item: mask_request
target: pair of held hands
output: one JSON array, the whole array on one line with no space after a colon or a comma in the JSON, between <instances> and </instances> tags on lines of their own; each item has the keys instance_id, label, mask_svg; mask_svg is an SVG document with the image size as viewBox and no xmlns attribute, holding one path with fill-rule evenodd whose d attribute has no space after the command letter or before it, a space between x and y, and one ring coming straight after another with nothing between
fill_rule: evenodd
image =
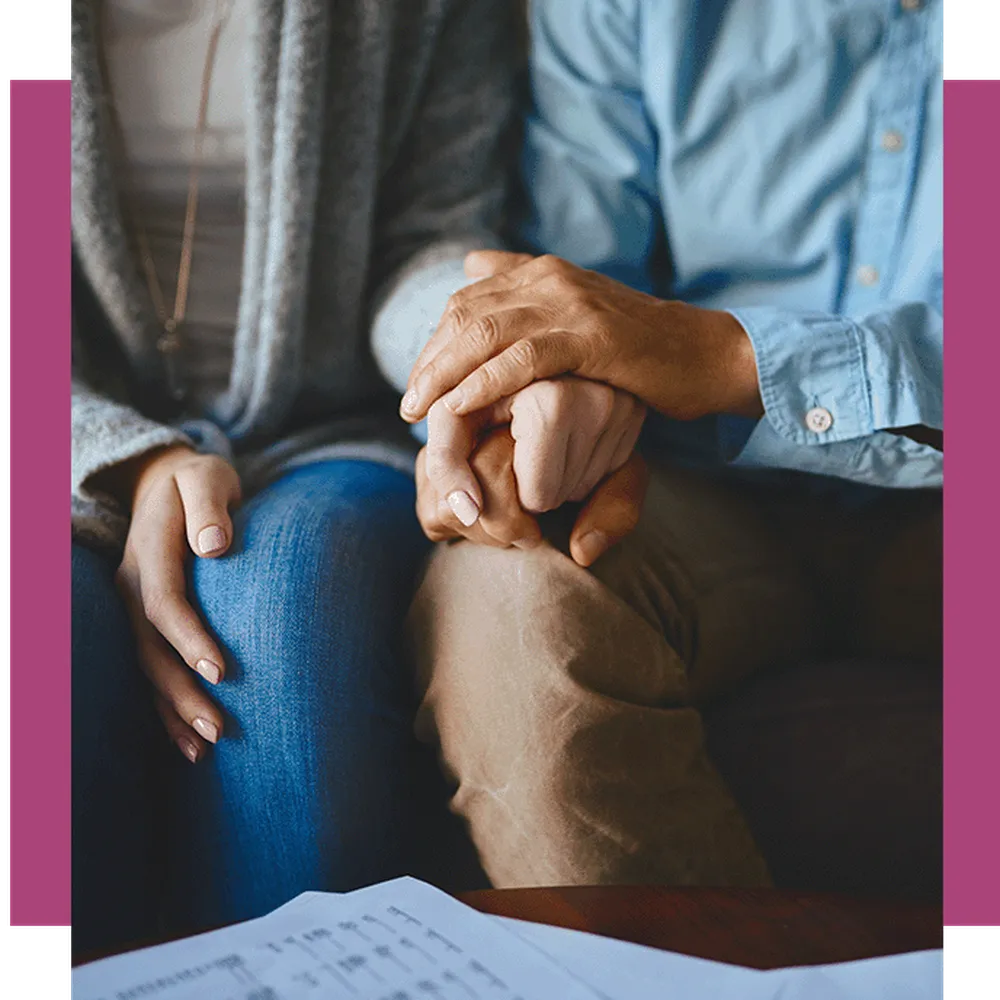
<instances>
[{"instance_id":1,"label":"pair of held hands","mask_svg":"<svg viewBox=\"0 0 1000 1000\"><path fill-rule=\"evenodd\" d=\"M577 563L588 565L635 527L646 486L646 469L634 449L648 405L681 420L719 412L759 415L762 411L751 344L739 324L727 314L659 300L556 258L482 251L467 258L467 273L480 280L453 296L437 330L414 366L400 412L410 422L428 418L428 443L417 458L418 517L432 541L462 536L487 545L531 547L542 541L535 514L574 500L584 502L571 534L570 551ZM223 716L194 674L215 685L225 677L224 656L186 597L186 558L224 556L234 538L230 510L241 501L238 475L225 460L173 446L113 470L102 484L132 509L131 525L117 579L136 634L140 661L155 689L157 707L171 741L194 763L223 735Z\"/></svg>"},{"instance_id":2,"label":"pair of held hands","mask_svg":"<svg viewBox=\"0 0 1000 1000\"><path fill-rule=\"evenodd\" d=\"M634 449L646 413L644 399L673 416L690 419L708 412L761 412L751 347L740 326L727 315L666 303L556 258L483 251L467 258L467 274L480 280L452 297L437 331L414 366L401 407L404 420L428 419L428 443L417 460L418 516L427 535L434 541L461 536L489 545L532 547L542 540L533 514L555 509L567 501L586 501L569 538L571 556L587 567L635 526L646 487L645 467ZM682 318L689 329L663 352L665 323ZM745 376L745 398L737 398L730 380L738 374ZM664 361L675 376L667 394L662 383Z\"/></svg>"}]
</instances>

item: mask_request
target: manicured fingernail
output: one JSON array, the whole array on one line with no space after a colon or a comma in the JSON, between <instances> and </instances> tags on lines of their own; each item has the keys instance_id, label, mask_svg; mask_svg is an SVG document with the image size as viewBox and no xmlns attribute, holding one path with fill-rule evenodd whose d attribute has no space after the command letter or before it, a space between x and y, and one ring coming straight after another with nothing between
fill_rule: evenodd
<instances>
[{"instance_id":1,"label":"manicured fingernail","mask_svg":"<svg viewBox=\"0 0 1000 1000\"><path fill-rule=\"evenodd\" d=\"M203 659L197 662L196 667L197 672L207 681L213 685L218 684L221 677L221 669L214 663L206 659Z\"/></svg>"},{"instance_id":2,"label":"manicured fingernail","mask_svg":"<svg viewBox=\"0 0 1000 1000\"><path fill-rule=\"evenodd\" d=\"M213 553L225 548L227 540L226 535L222 528L216 525L212 525L204 528L200 531L197 537L197 543L200 554L207 555Z\"/></svg>"},{"instance_id":3,"label":"manicured fingernail","mask_svg":"<svg viewBox=\"0 0 1000 1000\"><path fill-rule=\"evenodd\" d=\"M412 415L416 413L419 399L416 389L409 389L402 398L400 410L403 414Z\"/></svg>"},{"instance_id":4,"label":"manicured fingernail","mask_svg":"<svg viewBox=\"0 0 1000 1000\"><path fill-rule=\"evenodd\" d=\"M584 560L584 565L590 566L603 552L607 548L608 538L604 532L597 530L592 530L578 540L577 546Z\"/></svg>"},{"instance_id":5,"label":"manicured fingernail","mask_svg":"<svg viewBox=\"0 0 1000 1000\"><path fill-rule=\"evenodd\" d=\"M178 737L177 744L179 749L190 762L197 763L199 756L199 752L197 746L190 740L185 737Z\"/></svg>"},{"instance_id":6,"label":"manicured fingernail","mask_svg":"<svg viewBox=\"0 0 1000 1000\"><path fill-rule=\"evenodd\" d=\"M470 527L476 523L480 515L480 511L477 505L467 492L460 490L456 490L447 496L447 503L454 514L464 526Z\"/></svg>"},{"instance_id":7,"label":"manicured fingernail","mask_svg":"<svg viewBox=\"0 0 1000 1000\"><path fill-rule=\"evenodd\" d=\"M444 403L447 408L454 413L457 413L462 407L465 401L465 395L463 390L456 389L444 396Z\"/></svg>"},{"instance_id":8,"label":"manicured fingernail","mask_svg":"<svg viewBox=\"0 0 1000 1000\"><path fill-rule=\"evenodd\" d=\"M218 729L213 723L201 718L195 718L192 723L192 727L204 738L213 744L217 742L219 737Z\"/></svg>"}]
</instances>

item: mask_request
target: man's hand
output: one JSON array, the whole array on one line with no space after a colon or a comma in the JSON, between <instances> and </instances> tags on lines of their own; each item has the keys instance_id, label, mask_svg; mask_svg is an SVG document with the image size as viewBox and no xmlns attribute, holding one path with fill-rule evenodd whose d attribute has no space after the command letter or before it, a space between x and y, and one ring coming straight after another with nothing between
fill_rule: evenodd
<instances>
[{"instance_id":1,"label":"man's hand","mask_svg":"<svg viewBox=\"0 0 1000 1000\"><path fill-rule=\"evenodd\" d=\"M454 294L434 335L424 349L412 371L400 410L405 420L420 421L438 398L457 416L487 409L533 382L569 372L625 390L669 416L685 420L719 412L759 417L763 412L752 345L741 325L727 313L661 300L552 256L534 258L487 250L469 256L466 270L472 275L492 274Z\"/></svg>"},{"instance_id":2,"label":"man's hand","mask_svg":"<svg viewBox=\"0 0 1000 1000\"><path fill-rule=\"evenodd\" d=\"M467 525L456 515L453 504L437 490L427 473L427 449L422 449L417 459L417 515L425 532L432 541L461 538L497 547L533 548L541 543L541 534L536 519L522 509L518 498L514 467L515 442L508 427L500 427L490 433L471 456L471 470L481 488L481 514L473 524ZM648 482L648 474L645 464L637 452L632 452L626 463L597 485L575 521L570 540L570 553L579 566L588 566L634 529L638 521Z\"/></svg>"}]
</instances>

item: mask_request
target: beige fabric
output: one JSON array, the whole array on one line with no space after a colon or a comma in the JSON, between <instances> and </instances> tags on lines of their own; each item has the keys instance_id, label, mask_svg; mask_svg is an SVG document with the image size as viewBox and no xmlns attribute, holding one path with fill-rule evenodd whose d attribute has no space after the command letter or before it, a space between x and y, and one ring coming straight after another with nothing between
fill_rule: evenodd
<instances>
[{"instance_id":1,"label":"beige fabric","mask_svg":"<svg viewBox=\"0 0 1000 1000\"><path fill-rule=\"evenodd\" d=\"M852 512L803 488L782 491L663 468L655 469L639 529L588 572L565 555L566 515L546 525L552 544L531 552L491 549L462 542L437 548L411 610L410 627L425 694L417 725L422 739L439 740L444 766L457 783L452 807L468 821L485 870L495 885L644 883L767 885L768 873L740 813L705 752L698 705L755 672L844 652L876 653L885 657L937 658L940 650L940 494L886 492L863 510Z\"/></svg>"}]
</instances>

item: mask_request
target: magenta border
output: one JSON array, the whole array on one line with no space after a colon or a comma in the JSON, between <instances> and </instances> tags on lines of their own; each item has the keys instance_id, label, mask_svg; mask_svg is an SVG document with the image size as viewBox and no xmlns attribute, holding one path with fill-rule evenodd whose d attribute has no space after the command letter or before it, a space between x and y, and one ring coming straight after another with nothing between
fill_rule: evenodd
<instances>
[{"instance_id":1,"label":"magenta border","mask_svg":"<svg viewBox=\"0 0 1000 1000\"><path fill-rule=\"evenodd\" d=\"M70 556L67 489L70 465L70 204L70 81L12 81L10 128L11 443L11 649L10 920L12 925L65 925L70 923Z\"/></svg>"},{"instance_id":2,"label":"magenta border","mask_svg":"<svg viewBox=\"0 0 1000 1000\"><path fill-rule=\"evenodd\" d=\"M947 486L945 492L945 828L945 925L1000 925L1000 700L1000 657L993 627L1000 619L1000 508L998 463L991 447L995 437L993 410L1000 392L1000 318L995 297L1000 286L1000 198L997 179L1000 174L1000 82L948 81L945 85L945 294L948 332L946 340L945 399L947 418Z\"/></svg>"}]
</instances>

